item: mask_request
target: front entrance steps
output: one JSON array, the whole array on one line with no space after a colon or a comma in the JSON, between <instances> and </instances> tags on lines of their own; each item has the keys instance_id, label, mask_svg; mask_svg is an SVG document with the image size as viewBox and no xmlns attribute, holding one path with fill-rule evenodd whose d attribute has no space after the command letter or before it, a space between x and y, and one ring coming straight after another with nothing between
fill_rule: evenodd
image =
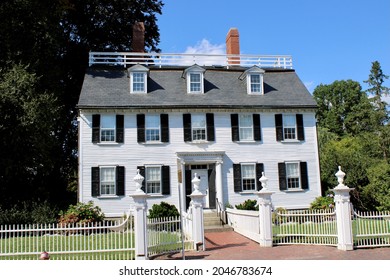
<instances>
[{"instance_id":1,"label":"front entrance steps","mask_svg":"<svg viewBox=\"0 0 390 280\"><path fill-rule=\"evenodd\" d=\"M223 222L219 216L216 210L212 210L206 209L204 211L204 229L205 233L208 232L218 232L229 231L233 231L233 228Z\"/></svg>"}]
</instances>

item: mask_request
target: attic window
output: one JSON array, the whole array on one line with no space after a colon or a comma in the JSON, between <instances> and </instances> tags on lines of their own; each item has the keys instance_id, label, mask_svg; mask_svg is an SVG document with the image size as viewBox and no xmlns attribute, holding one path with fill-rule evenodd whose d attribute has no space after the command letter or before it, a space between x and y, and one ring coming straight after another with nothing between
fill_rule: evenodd
<instances>
[{"instance_id":1,"label":"attic window","mask_svg":"<svg viewBox=\"0 0 390 280\"><path fill-rule=\"evenodd\" d=\"M259 95L264 94L263 80L264 70L256 66L253 67L245 71L240 77L242 79L246 78L247 88L247 92L248 94Z\"/></svg>"},{"instance_id":2,"label":"attic window","mask_svg":"<svg viewBox=\"0 0 390 280\"><path fill-rule=\"evenodd\" d=\"M204 75L205 69L197 65L193 65L185 70L182 76L186 79L187 83L187 93L201 94L204 93Z\"/></svg>"},{"instance_id":3,"label":"attic window","mask_svg":"<svg viewBox=\"0 0 390 280\"><path fill-rule=\"evenodd\" d=\"M147 77L149 70L149 69L141 65L136 65L128 69L130 80L130 93L147 93Z\"/></svg>"}]
</instances>

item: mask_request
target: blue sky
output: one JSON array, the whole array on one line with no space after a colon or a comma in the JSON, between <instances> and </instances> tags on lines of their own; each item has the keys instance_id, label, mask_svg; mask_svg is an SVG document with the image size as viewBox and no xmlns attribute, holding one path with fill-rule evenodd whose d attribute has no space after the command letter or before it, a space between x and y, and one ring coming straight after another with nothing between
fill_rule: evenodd
<instances>
[{"instance_id":1,"label":"blue sky","mask_svg":"<svg viewBox=\"0 0 390 280\"><path fill-rule=\"evenodd\" d=\"M228 30L232 27L238 28L240 36L240 48L242 54L287 55L292 55L294 68L311 93L320 84L330 84L335 81L351 79L359 82L365 90L367 86L363 81L367 79L373 61L378 60L384 73L390 76L390 0L328 0L324 1L306 0L243 0L239 1L221 0L163 0L164 5L162 15L158 17L158 24L160 31L160 42L159 47L163 53L206 52L211 51L225 53L225 40ZM384 84L390 88L390 78Z\"/></svg>"}]
</instances>

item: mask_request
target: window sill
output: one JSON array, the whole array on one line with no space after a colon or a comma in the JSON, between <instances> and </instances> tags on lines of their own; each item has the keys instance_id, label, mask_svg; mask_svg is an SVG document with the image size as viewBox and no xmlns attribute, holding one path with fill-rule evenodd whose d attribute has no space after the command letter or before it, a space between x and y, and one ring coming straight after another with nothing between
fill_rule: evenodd
<instances>
[{"instance_id":1,"label":"window sill","mask_svg":"<svg viewBox=\"0 0 390 280\"><path fill-rule=\"evenodd\" d=\"M162 198L165 196L161 194L159 194L147 193L147 195L148 195L152 198Z\"/></svg>"},{"instance_id":2,"label":"window sill","mask_svg":"<svg viewBox=\"0 0 390 280\"><path fill-rule=\"evenodd\" d=\"M257 193L257 191L253 190L249 191L243 191L239 192L239 194L252 195Z\"/></svg>"},{"instance_id":3,"label":"window sill","mask_svg":"<svg viewBox=\"0 0 390 280\"><path fill-rule=\"evenodd\" d=\"M148 145L159 145L166 144L169 142L154 141L156 142L143 142L139 144Z\"/></svg>"},{"instance_id":4,"label":"window sill","mask_svg":"<svg viewBox=\"0 0 390 280\"><path fill-rule=\"evenodd\" d=\"M209 141L205 140L197 140L189 142L186 143L199 144L206 144L211 143Z\"/></svg>"},{"instance_id":5,"label":"window sill","mask_svg":"<svg viewBox=\"0 0 390 280\"><path fill-rule=\"evenodd\" d=\"M99 146L116 146L124 143L112 142L97 142L99 143L95 143Z\"/></svg>"},{"instance_id":6,"label":"window sill","mask_svg":"<svg viewBox=\"0 0 390 280\"><path fill-rule=\"evenodd\" d=\"M116 199L121 197L117 195L103 195L101 196L97 196L98 199Z\"/></svg>"},{"instance_id":7,"label":"window sill","mask_svg":"<svg viewBox=\"0 0 390 280\"><path fill-rule=\"evenodd\" d=\"M261 141L249 140L238 140L240 141L236 141L236 143L249 144L259 143Z\"/></svg>"},{"instance_id":8,"label":"window sill","mask_svg":"<svg viewBox=\"0 0 390 280\"><path fill-rule=\"evenodd\" d=\"M290 193L295 193L304 192L307 190L301 189L286 189L288 190L283 190L283 192Z\"/></svg>"},{"instance_id":9,"label":"window sill","mask_svg":"<svg viewBox=\"0 0 390 280\"><path fill-rule=\"evenodd\" d=\"M289 139L287 140L282 140L281 143L288 143L286 144L291 143L301 143L302 141L295 139Z\"/></svg>"}]
</instances>

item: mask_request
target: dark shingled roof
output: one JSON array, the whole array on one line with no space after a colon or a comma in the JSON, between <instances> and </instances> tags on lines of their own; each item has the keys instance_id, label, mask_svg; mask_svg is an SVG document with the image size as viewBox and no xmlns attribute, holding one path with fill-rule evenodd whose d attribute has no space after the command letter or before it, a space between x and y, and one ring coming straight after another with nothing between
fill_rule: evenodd
<instances>
[{"instance_id":1,"label":"dark shingled roof","mask_svg":"<svg viewBox=\"0 0 390 280\"><path fill-rule=\"evenodd\" d=\"M247 95L246 80L239 77L249 68L238 67L233 69L228 69L221 67L205 67L204 80L204 94L187 94L186 80L183 76L183 71L188 67L167 67L163 68L149 67L148 88L148 94L130 94L130 83L127 70L114 68L90 68L85 75L84 81L79 100L78 108L191 108L310 108L316 108L316 102L298 77L294 70L276 69L265 69L264 78L264 95Z\"/></svg>"}]
</instances>

